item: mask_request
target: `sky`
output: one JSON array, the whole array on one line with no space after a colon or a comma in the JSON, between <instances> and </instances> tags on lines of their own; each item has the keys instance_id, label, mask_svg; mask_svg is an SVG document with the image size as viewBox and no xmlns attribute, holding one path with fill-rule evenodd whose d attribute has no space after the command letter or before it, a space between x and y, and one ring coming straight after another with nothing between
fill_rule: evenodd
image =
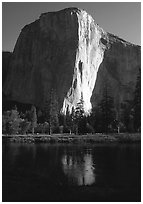
<instances>
[{"instance_id":1,"label":"sky","mask_svg":"<svg viewBox=\"0 0 143 204\"><path fill-rule=\"evenodd\" d=\"M13 51L16 41L19 35L21 30L25 25L30 23L38 19L41 13L52 11L57 11L69 7L77 7L86 10L94 19L96 23L106 31L118 36L123 39L135 44L140 45L141 43L141 2L3 2L2 5L2 51Z\"/></svg>"}]
</instances>

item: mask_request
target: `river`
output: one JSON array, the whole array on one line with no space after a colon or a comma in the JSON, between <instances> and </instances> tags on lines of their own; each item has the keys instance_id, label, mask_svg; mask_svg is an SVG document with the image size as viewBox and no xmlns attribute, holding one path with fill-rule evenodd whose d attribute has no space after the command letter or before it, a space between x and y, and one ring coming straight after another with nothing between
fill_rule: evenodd
<instances>
[{"instance_id":1,"label":"river","mask_svg":"<svg viewBox=\"0 0 143 204\"><path fill-rule=\"evenodd\" d=\"M140 144L114 144L110 145L104 144L73 145L69 144L35 144L13 143L3 143L2 148L2 201L13 202L43 202L53 201L57 202L64 201L79 201L83 202L94 201L111 202L109 201L119 202L126 201L130 202L132 201L136 202L141 200L141 148Z\"/></svg>"}]
</instances>

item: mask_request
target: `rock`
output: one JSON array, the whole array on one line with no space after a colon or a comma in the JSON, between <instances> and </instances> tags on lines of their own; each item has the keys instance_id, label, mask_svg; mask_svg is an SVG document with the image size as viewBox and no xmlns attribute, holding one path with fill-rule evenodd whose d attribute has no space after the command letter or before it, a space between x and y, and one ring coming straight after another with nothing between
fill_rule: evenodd
<instances>
[{"instance_id":1,"label":"rock","mask_svg":"<svg viewBox=\"0 0 143 204\"><path fill-rule=\"evenodd\" d=\"M123 101L128 98L132 98L135 86L136 78L140 64L140 46L134 45L106 32L95 23L92 17L83 10L75 8L69 8L56 12L51 12L42 14L39 19L23 28L15 46L11 62L10 64L11 68L4 86L4 93L11 99L23 103L30 103L42 108L45 106L46 102L50 100L52 90L57 97L59 108L63 113L66 113L67 108L71 111L73 106L75 108L81 97L83 97L84 103L84 108L85 112L89 113L92 107L96 105L102 98L103 84L108 80L112 88L112 93L117 106L119 101Z\"/></svg>"},{"instance_id":2,"label":"rock","mask_svg":"<svg viewBox=\"0 0 143 204\"><path fill-rule=\"evenodd\" d=\"M104 53L104 59L99 68L97 78L91 99L91 102L95 107L102 98L103 94L103 88L107 81L111 91L111 95L113 96L116 107L117 107L123 102L127 100L132 100L134 96L134 92L136 83L137 75L139 73L139 69L141 66L141 50L140 46L136 45L134 45L119 38L118 37L108 33L109 41L109 49L107 49Z\"/></svg>"},{"instance_id":3,"label":"rock","mask_svg":"<svg viewBox=\"0 0 143 204\"><path fill-rule=\"evenodd\" d=\"M2 86L4 84L7 76L8 71L9 73L9 68L10 62L12 55L12 53L10 52L3 51L2 54Z\"/></svg>"},{"instance_id":4,"label":"rock","mask_svg":"<svg viewBox=\"0 0 143 204\"><path fill-rule=\"evenodd\" d=\"M11 52L3 51L2 54L2 90L5 83L8 73L10 70L10 62L12 55L12 53ZM5 94L4 93L3 91L2 94L2 107L3 111L8 109L5 108L8 107L9 107L9 101L8 103L7 98Z\"/></svg>"}]
</instances>

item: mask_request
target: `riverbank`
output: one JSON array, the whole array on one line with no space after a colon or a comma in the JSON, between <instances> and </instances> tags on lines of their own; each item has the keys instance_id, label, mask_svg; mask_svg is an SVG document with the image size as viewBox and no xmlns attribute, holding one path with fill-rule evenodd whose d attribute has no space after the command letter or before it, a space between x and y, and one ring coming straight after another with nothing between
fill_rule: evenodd
<instances>
[{"instance_id":1,"label":"riverbank","mask_svg":"<svg viewBox=\"0 0 143 204\"><path fill-rule=\"evenodd\" d=\"M3 137L2 137L4 142L9 142L28 143L80 143L78 144L85 143L139 143L141 140L141 133L122 133L118 134L114 133L115 134L108 134L96 133L94 134L83 135L65 134L61 134L45 135L41 134L37 135L33 135L27 134L29 135L3 135Z\"/></svg>"}]
</instances>

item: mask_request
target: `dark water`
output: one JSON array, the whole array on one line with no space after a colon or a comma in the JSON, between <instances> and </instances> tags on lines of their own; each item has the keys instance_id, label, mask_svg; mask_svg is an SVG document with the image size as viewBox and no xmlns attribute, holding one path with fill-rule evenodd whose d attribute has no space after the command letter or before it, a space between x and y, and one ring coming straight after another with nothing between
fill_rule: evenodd
<instances>
[{"instance_id":1,"label":"dark water","mask_svg":"<svg viewBox=\"0 0 143 204\"><path fill-rule=\"evenodd\" d=\"M48 201L109 201L129 201L127 202L136 201L140 201L141 197L141 149L140 144L120 145L95 145L81 146L77 145L31 144L3 143L3 169L2 174L3 178L2 183L2 201L16 201L20 202L29 201L37 202Z\"/></svg>"}]
</instances>

